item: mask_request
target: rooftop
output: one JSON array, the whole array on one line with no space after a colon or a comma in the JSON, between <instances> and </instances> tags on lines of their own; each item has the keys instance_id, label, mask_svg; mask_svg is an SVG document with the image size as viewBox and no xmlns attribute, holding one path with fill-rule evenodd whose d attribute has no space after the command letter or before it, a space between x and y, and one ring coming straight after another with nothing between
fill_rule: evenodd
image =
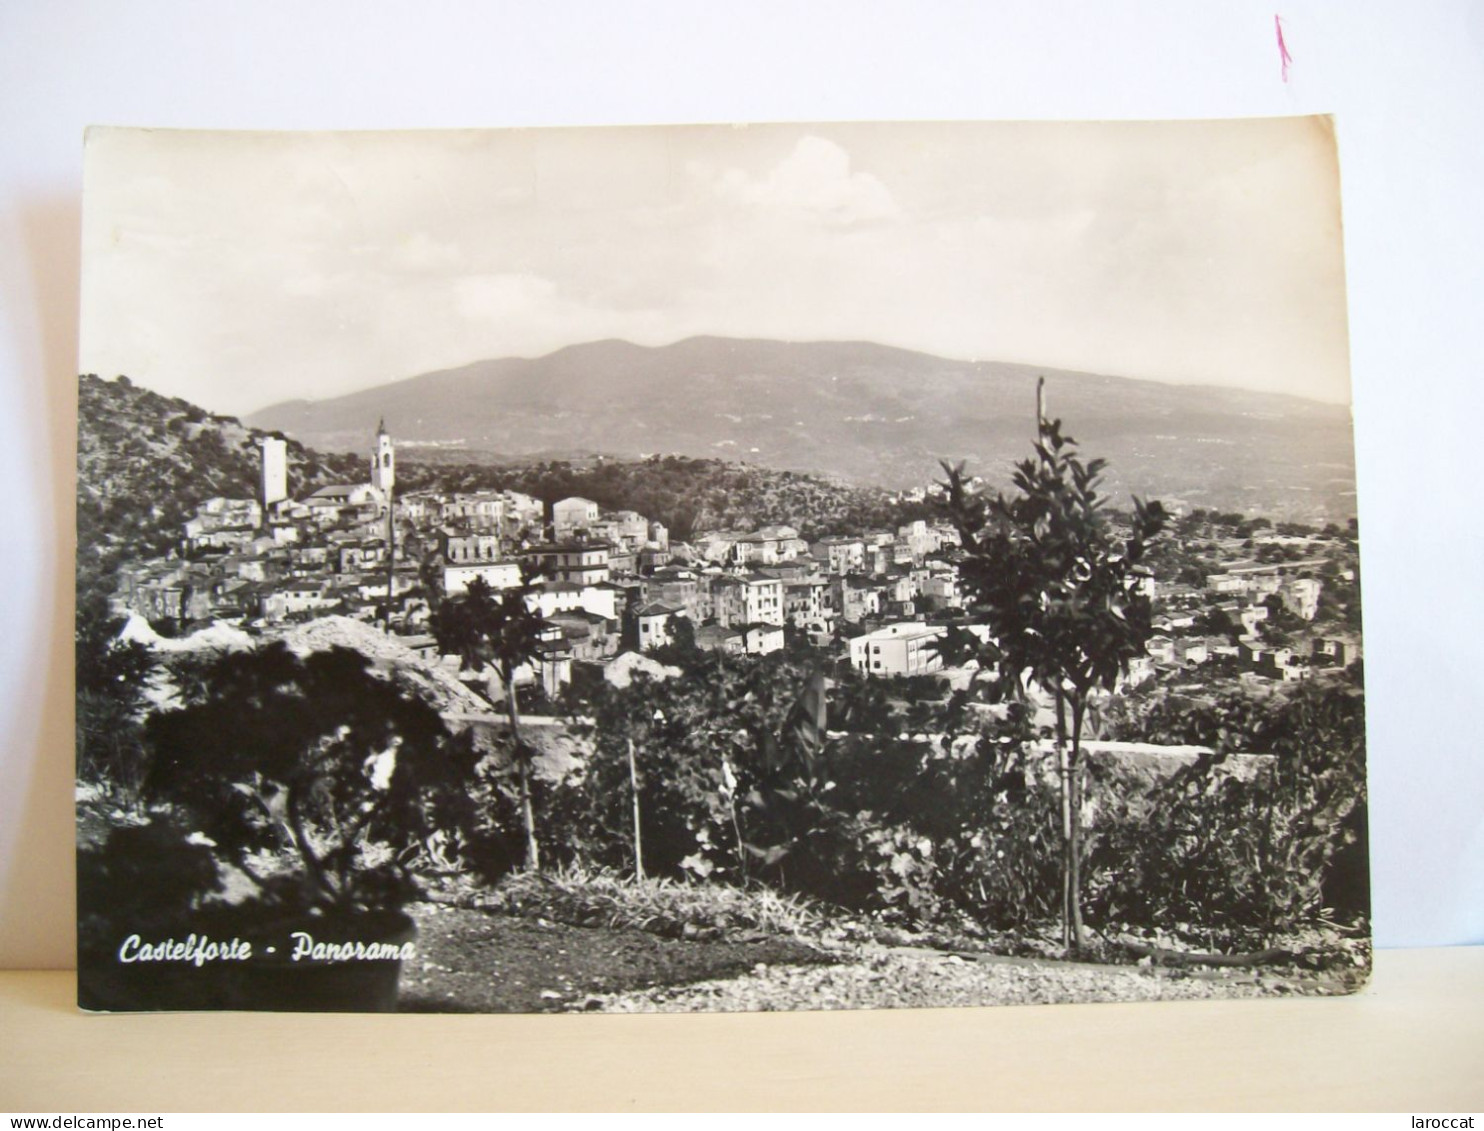
<instances>
[{"instance_id":1,"label":"rooftop","mask_svg":"<svg viewBox=\"0 0 1484 1131\"><path fill-rule=\"evenodd\" d=\"M641 617L669 616L679 612L678 608L658 602L654 602L640 609L637 615Z\"/></svg>"},{"instance_id":2,"label":"rooftop","mask_svg":"<svg viewBox=\"0 0 1484 1131\"><path fill-rule=\"evenodd\" d=\"M365 489L370 485L364 484L336 484L319 488L308 496L308 500L330 500L348 498L352 493Z\"/></svg>"},{"instance_id":3,"label":"rooftop","mask_svg":"<svg viewBox=\"0 0 1484 1131\"><path fill-rule=\"evenodd\" d=\"M559 543L544 543L531 546L521 552L534 555L558 553L606 551L610 548L607 543L598 541L576 541Z\"/></svg>"}]
</instances>

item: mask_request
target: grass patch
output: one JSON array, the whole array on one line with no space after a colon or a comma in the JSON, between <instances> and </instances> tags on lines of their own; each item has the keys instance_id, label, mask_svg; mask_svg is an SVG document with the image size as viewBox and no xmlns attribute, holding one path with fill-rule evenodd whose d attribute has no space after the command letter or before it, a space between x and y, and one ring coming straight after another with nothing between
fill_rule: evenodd
<instances>
[{"instance_id":1,"label":"grass patch","mask_svg":"<svg viewBox=\"0 0 1484 1131\"><path fill-rule=\"evenodd\" d=\"M800 937L815 935L825 923L825 915L809 901L797 895L782 895L767 888L743 889L717 884L694 885L667 879L636 879L611 872L566 868L551 873L510 875L477 900L482 909L533 918L544 918L573 925L638 929L676 938L708 939L749 934Z\"/></svg>"}]
</instances>

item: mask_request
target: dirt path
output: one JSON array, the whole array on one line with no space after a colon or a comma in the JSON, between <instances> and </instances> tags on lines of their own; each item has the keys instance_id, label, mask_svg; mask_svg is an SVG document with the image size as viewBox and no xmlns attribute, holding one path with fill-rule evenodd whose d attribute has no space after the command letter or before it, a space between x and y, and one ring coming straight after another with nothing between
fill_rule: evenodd
<instances>
[{"instance_id":1,"label":"dirt path","mask_svg":"<svg viewBox=\"0 0 1484 1131\"><path fill-rule=\"evenodd\" d=\"M857 1008L920 1008L1076 1002L1255 997L1301 992L1292 978L1249 973L1201 975L1141 967L1102 966L1037 959L998 958L978 960L898 948L862 947L848 960L831 965L758 967L740 977L681 986L659 987L604 996L599 1007L606 1012L677 1012ZM1317 992L1311 985L1302 992Z\"/></svg>"},{"instance_id":2,"label":"dirt path","mask_svg":"<svg viewBox=\"0 0 1484 1131\"><path fill-rule=\"evenodd\" d=\"M800 967L833 959L809 947L786 939L696 941L666 938L638 930L583 927L433 904L418 904L408 909L418 922L418 957L404 964L399 1005L403 1012L557 1012L597 1005L600 996L735 977L760 964L784 963Z\"/></svg>"},{"instance_id":3,"label":"dirt path","mask_svg":"<svg viewBox=\"0 0 1484 1131\"><path fill-rule=\"evenodd\" d=\"M704 941L666 938L640 930L574 926L543 920L424 903L409 909L419 923L418 957L404 965L400 1008L406 1012L719 1011L916 1007L1248 997L1344 992L1342 985L1282 971L1188 971L989 956L963 957L920 948L858 943L817 948L790 939L750 937Z\"/></svg>"}]
</instances>

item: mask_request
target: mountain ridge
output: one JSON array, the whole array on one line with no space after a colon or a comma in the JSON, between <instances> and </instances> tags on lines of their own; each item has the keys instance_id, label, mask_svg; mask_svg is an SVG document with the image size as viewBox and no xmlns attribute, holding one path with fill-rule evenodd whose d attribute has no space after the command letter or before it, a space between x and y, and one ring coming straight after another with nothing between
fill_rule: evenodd
<instances>
[{"instance_id":1,"label":"mountain ridge","mask_svg":"<svg viewBox=\"0 0 1484 1131\"><path fill-rule=\"evenodd\" d=\"M1327 520L1353 516L1354 467L1349 407L1284 394L1106 376L1010 362L962 361L865 341L786 342L701 335L654 348L615 338L569 345L539 357L484 359L332 398L281 402L246 417L254 426L281 430L321 450L357 450L382 416L400 440L453 445L472 454L497 451L506 459L557 450L632 458L660 452L725 458L796 471L841 475L851 481L896 489L919 485L936 476L940 459L965 460L992 481L1003 483L1034 437L1035 379L1046 376L1050 409L1090 453L1108 458L1114 492L1170 496L1197 505Z\"/></svg>"},{"instance_id":2,"label":"mountain ridge","mask_svg":"<svg viewBox=\"0 0 1484 1131\"><path fill-rule=\"evenodd\" d=\"M778 339L736 338L717 335L694 335L660 346L647 346L622 338L607 338L567 345L536 355L512 355L496 359L480 359L434 370L344 394L321 398L299 397L276 402L244 415L243 420L293 407L341 401L395 385L445 378L501 364L537 364L590 350L620 348L638 353L654 353L698 346L719 347L747 345L843 349L863 349L937 361L956 366L1019 369L1068 378L1120 382L1156 388L1171 388L1220 396L1230 393L1243 398L1249 396L1318 407L1339 412L1349 412L1349 405L1273 390L1242 390L1227 386L1198 382L1172 382L1119 374L1097 374L1089 371L1069 370L1029 363L972 358L948 358L909 348L859 339L812 339L798 342Z\"/></svg>"}]
</instances>

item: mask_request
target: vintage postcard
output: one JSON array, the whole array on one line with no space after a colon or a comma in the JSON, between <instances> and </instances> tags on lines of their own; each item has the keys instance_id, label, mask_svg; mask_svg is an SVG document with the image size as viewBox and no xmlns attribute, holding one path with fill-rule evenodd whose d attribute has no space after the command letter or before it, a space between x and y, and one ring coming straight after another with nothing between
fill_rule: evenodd
<instances>
[{"instance_id":1,"label":"vintage postcard","mask_svg":"<svg viewBox=\"0 0 1484 1131\"><path fill-rule=\"evenodd\" d=\"M1338 167L1329 119L1214 122L822 124L311 134L96 129L87 136L78 463L77 771L80 1003L85 1010L721 1011L946 1006L1351 992L1370 972L1360 590Z\"/></svg>"}]
</instances>

